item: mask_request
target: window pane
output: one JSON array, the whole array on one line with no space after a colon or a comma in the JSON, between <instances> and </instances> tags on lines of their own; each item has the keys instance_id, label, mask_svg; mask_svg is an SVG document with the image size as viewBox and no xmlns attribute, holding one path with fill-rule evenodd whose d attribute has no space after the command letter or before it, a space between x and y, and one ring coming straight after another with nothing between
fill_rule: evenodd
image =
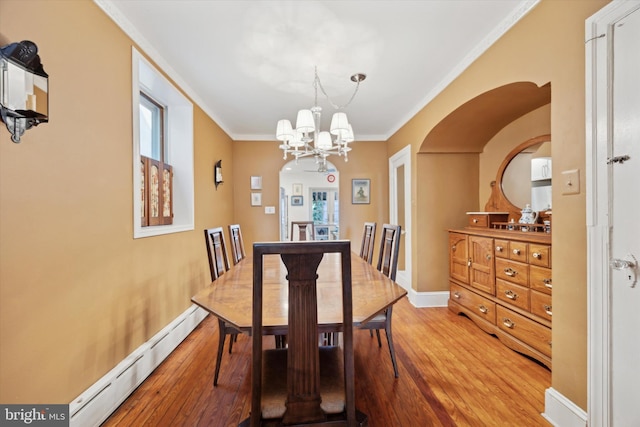
<instances>
[{"instance_id":1,"label":"window pane","mask_svg":"<svg viewBox=\"0 0 640 427\"><path fill-rule=\"evenodd\" d=\"M164 161L163 156L163 137L162 139L163 110L161 106L155 103L141 92L140 101L140 154L158 161Z\"/></svg>"}]
</instances>

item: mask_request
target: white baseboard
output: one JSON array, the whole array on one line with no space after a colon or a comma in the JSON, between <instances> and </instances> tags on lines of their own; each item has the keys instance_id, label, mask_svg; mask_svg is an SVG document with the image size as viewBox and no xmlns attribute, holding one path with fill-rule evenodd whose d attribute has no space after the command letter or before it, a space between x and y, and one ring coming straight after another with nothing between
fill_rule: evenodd
<instances>
[{"instance_id":1,"label":"white baseboard","mask_svg":"<svg viewBox=\"0 0 640 427\"><path fill-rule=\"evenodd\" d=\"M449 291L425 292L417 292L411 288L408 293L408 298L411 303L416 307L420 308L433 307L447 307L449 295Z\"/></svg>"},{"instance_id":2,"label":"white baseboard","mask_svg":"<svg viewBox=\"0 0 640 427\"><path fill-rule=\"evenodd\" d=\"M191 332L209 313L195 305L194 304L149 340L136 349L113 369L95 383L69 404L70 427L80 427L99 426L153 371Z\"/></svg>"},{"instance_id":3,"label":"white baseboard","mask_svg":"<svg viewBox=\"0 0 640 427\"><path fill-rule=\"evenodd\" d=\"M541 414L549 423L556 427L587 427L587 413L553 388L548 388L545 392L545 412Z\"/></svg>"}]
</instances>

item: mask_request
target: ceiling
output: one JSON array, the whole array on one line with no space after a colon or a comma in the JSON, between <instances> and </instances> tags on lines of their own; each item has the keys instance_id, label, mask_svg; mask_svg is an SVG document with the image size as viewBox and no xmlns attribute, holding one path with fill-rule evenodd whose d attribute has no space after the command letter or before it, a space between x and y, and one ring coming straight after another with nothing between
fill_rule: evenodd
<instances>
[{"instance_id":1,"label":"ceiling","mask_svg":"<svg viewBox=\"0 0 640 427\"><path fill-rule=\"evenodd\" d=\"M345 109L357 140L386 140L419 111L496 40L537 4L538 0L363 0L338 1L94 0L233 140L274 140L277 119L289 119L294 125L297 111L314 105L314 70L316 66L322 85L334 104L343 105L348 102L356 86L349 77L357 72L367 74L352 103ZM328 131L330 116L334 109L318 90L318 104L323 110L322 129Z\"/></svg>"}]
</instances>

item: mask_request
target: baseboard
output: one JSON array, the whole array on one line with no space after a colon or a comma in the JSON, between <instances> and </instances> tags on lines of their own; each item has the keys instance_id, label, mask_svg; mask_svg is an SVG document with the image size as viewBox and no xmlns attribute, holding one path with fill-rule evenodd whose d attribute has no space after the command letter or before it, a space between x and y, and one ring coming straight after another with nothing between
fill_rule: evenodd
<instances>
[{"instance_id":1,"label":"baseboard","mask_svg":"<svg viewBox=\"0 0 640 427\"><path fill-rule=\"evenodd\" d=\"M541 414L548 422L557 427L587 427L587 413L576 405L571 401L553 388L548 388L545 392L545 412Z\"/></svg>"},{"instance_id":2,"label":"baseboard","mask_svg":"<svg viewBox=\"0 0 640 427\"><path fill-rule=\"evenodd\" d=\"M99 426L153 371L195 328L207 315L206 311L197 306L193 305L149 340L136 349L113 369L95 383L69 404L70 427L80 427Z\"/></svg>"},{"instance_id":3,"label":"baseboard","mask_svg":"<svg viewBox=\"0 0 640 427\"><path fill-rule=\"evenodd\" d=\"M418 292L412 289L410 289L408 293L408 298L411 303L416 307L420 308L435 307L447 307L449 295L449 291L423 292Z\"/></svg>"}]
</instances>

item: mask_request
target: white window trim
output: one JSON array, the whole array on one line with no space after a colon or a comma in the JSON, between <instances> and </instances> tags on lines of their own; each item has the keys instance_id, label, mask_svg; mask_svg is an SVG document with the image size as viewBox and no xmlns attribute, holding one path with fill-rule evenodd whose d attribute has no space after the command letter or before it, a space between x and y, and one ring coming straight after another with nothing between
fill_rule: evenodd
<instances>
[{"instance_id":1,"label":"white window trim","mask_svg":"<svg viewBox=\"0 0 640 427\"><path fill-rule=\"evenodd\" d=\"M133 238L140 238L192 230L194 229L194 184L193 129L193 104L142 56L136 49L132 47L133 158ZM174 213L173 224L167 225L141 227L141 200L139 126L139 96L141 89L167 108L167 123L166 136L168 140L168 151L166 155L166 160L173 168L173 209Z\"/></svg>"}]
</instances>

